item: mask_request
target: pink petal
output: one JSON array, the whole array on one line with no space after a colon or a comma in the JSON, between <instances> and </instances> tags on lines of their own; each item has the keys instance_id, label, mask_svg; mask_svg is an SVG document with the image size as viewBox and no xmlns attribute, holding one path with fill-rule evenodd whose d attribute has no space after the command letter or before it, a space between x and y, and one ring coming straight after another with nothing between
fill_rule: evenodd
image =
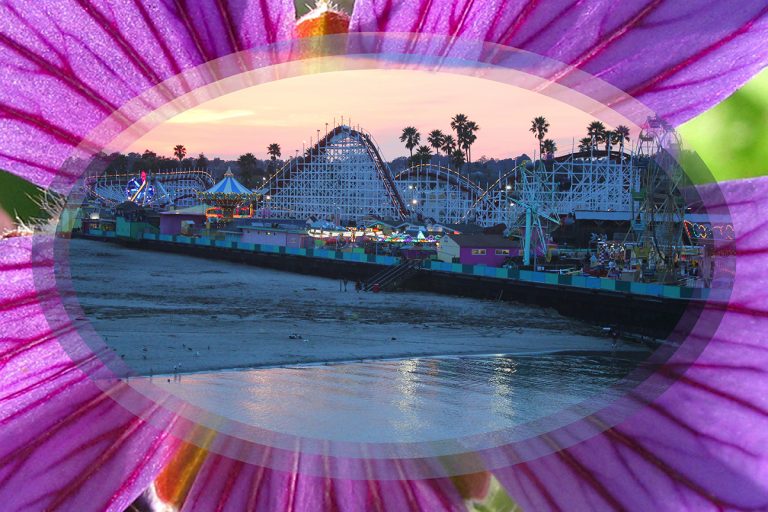
<instances>
[{"instance_id":1,"label":"pink petal","mask_svg":"<svg viewBox=\"0 0 768 512\"><path fill-rule=\"evenodd\" d=\"M631 510L765 510L768 506L768 397L764 392L768 383L768 319L765 306L765 291L768 287L767 265L768 229L763 213L768 207L768 178L719 184L725 200L719 207L727 204L737 237L732 245L737 261L736 279L726 311L709 310L703 314L702 323L711 315L717 320L714 337L707 333L708 326L697 325L685 343L706 344L702 353L693 360L677 355L658 372L661 378L675 379L673 385L659 398L650 403L639 395L633 397L643 409L619 425L589 440L529 462L498 471L497 477L526 510L599 510L623 508ZM572 431L553 432L542 442L550 447L568 446ZM710 195L715 185L702 188L702 196ZM600 427L600 414L593 421L596 429Z\"/></svg>"},{"instance_id":2,"label":"pink petal","mask_svg":"<svg viewBox=\"0 0 768 512\"><path fill-rule=\"evenodd\" d=\"M701 0L681 2L673 0L643 0L634 2L558 0L545 2L538 0L417 0L402 2L391 0L357 0L350 27L350 32L374 32L450 35L452 41L481 41L522 49L568 64L602 79L632 96L676 126L721 101L768 64L768 5L762 0L740 2ZM412 34L403 36L399 43L389 43L378 50L388 52L420 52L436 44L427 37ZM565 69L549 77L559 82L567 81L569 72ZM437 51L445 55L453 53L447 43Z\"/></svg>"},{"instance_id":3,"label":"pink petal","mask_svg":"<svg viewBox=\"0 0 768 512\"><path fill-rule=\"evenodd\" d=\"M183 71L232 53L290 39L293 33L294 7L292 0L262 1L215 0L191 1L180 0L107 2L103 0L65 0L54 2L31 2L24 0L10 0L0 5L0 65L6 77L0 85L0 131L4 133L0 156L0 167L41 185L49 186L66 159L82 143L80 155L89 156L143 115L202 84L194 81L160 86L155 95L129 118L119 118L96 134L88 134L126 102ZM79 176L64 175L69 182Z\"/></svg>"},{"instance_id":4,"label":"pink petal","mask_svg":"<svg viewBox=\"0 0 768 512\"><path fill-rule=\"evenodd\" d=\"M58 343L73 333L71 324L47 317L42 310L53 307L58 295L53 287L51 254L39 243L33 247L33 237L21 237L0 241L0 421L0 500L5 510L68 510L125 509L152 480L167 459L176 441L117 403L114 398L130 391L116 379L97 385L90 379L99 364L89 353L74 359ZM144 400L143 410L147 418L156 420L166 414L154 403Z\"/></svg>"},{"instance_id":5,"label":"pink petal","mask_svg":"<svg viewBox=\"0 0 768 512\"><path fill-rule=\"evenodd\" d=\"M207 510L238 511L242 510L299 511L331 510L338 511L380 510L385 511L416 510L464 511L463 501L449 479L407 480L352 480L310 475L315 471L307 472L301 454L296 453L294 471L280 471L236 461L220 455L211 454L204 464L183 507L183 511ZM350 471L361 476L366 475L366 461L353 461L342 463L357 467Z\"/></svg>"},{"instance_id":6,"label":"pink petal","mask_svg":"<svg viewBox=\"0 0 768 512\"><path fill-rule=\"evenodd\" d=\"M768 507L765 376L768 365L765 350L766 229L761 221L768 181L758 180L724 186L739 237L735 245L739 258L736 288L715 339L681 378L679 367L671 363L665 370L678 381L661 397L621 425L569 448L572 431L565 429L540 440L545 452L561 445L562 450L496 473L528 510L591 510L613 508L660 510ZM5 2L0 8L0 63L17 78L0 85L0 128L6 138L0 153L0 165L43 185L51 184L61 164L89 132L128 100L191 67L229 53L286 38L292 33L292 4L286 0L261 23L268 2L242 4L238 2L125 4L68 0L60 2ZM123 509L153 479L178 444L170 433L177 419L153 403L130 396L136 407L129 412L113 399L132 392L118 380L90 381L101 363L85 350L72 353L61 348L72 332L66 319L43 314L56 306L56 290L50 278L50 250L33 256L29 238L0 242L0 503L13 509ZM439 1L357 3L356 31L414 30L517 46L578 66L633 94L676 123L718 101L765 64L765 4L713 2L577 3L451 3ZM325 478L302 472L303 458L297 454L295 471L278 471L212 454L204 465L185 506L197 510L219 505L238 510L251 503L268 510L317 508L458 509L459 499L447 480L357 481ZM214 77L161 85L137 112L148 112ZM86 144L85 155L136 118L119 119ZM489 456L513 464L518 454L504 447ZM554 78L567 83L569 71L558 69ZM419 39L407 41L418 54ZM33 266L49 280L32 275Z\"/></svg>"}]
</instances>

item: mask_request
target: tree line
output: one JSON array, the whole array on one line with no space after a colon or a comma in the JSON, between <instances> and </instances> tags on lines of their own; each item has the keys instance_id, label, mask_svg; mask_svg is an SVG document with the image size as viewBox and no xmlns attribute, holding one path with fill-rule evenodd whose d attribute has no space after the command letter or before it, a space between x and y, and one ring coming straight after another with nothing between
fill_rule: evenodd
<instances>
[{"instance_id":1,"label":"tree line","mask_svg":"<svg viewBox=\"0 0 768 512\"><path fill-rule=\"evenodd\" d=\"M605 144L605 150L610 151L613 146L618 144L622 153L624 150L624 143L630 140L630 129L624 125L617 126L615 130L608 130L602 122L598 121L593 121L587 127L587 136L580 139L578 147L579 151L592 151L598 149L599 144ZM539 153L540 157L553 158L558 146L552 139L544 139L549 130L550 125L544 116L537 116L531 122L531 126L529 131L533 133L538 143Z\"/></svg>"},{"instance_id":2,"label":"tree line","mask_svg":"<svg viewBox=\"0 0 768 512\"><path fill-rule=\"evenodd\" d=\"M606 151L610 151L613 146L618 144L622 153L624 150L624 143L629 141L630 129L624 125L617 126L615 130L607 130L603 123L594 120L587 128L587 136L579 140L579 149L582 151L596 150L599 144L604 143Z\"/></svg>"},{"instance_id":3,"label":"tree line","mask_svg":"<svg viewBox=\"0 0 768 512\"><path fill-rule=\"evenodd\" d=\"M471 148L477 138L478 125L464 114L457 114L451 118L450 125L455 134L446 134L438 129L432 130L427 137L426 144L421 144L421 135L417 128L409 125L403 129L399 139L411 153L408 160L409 165L417 165L431 163L433 155L432 148L439 159L441 149L449 158L450 165L459 170L466 163L471 164ZM619 145L620 151L624 152L624 142L629 141L630 129L624 125L617 126L615 130L608 130L601 121L593 121L587 127L587 136L579 140L579 151L597 150L600 144L604 144L607 152L615 145ZM533 133L537 143L540 157L551 159L558 150L557 145L553 139L545 138L551 126L545 116L537 116L532 120L529 131Z\"/></svg>"},{"instance_id":4,"label":"tree line","mask_svg":"<svg viewBox=\"0 0 768 512\"><path fill-rule=\"evenodd\" d=\"M141 170L153 172L172 170L180 168L193 169L208 169L212 167L220 168L234 165L240 179L246 187L255 188L265 181L268 175L274 173L277 168L278 160L282 155L280 144L272 143L267 146L268 161L259 160L254 154L249 152L241 155L234 161L226 161L216 158L212 161L203 153L199 153L196 158L187 157L188 152L186 147L182 144L175 145L172 149L173 158L160 155L148 149L141 153L132 152L127 154L115 153L109 155L103 154L99 155L92 164L95 169L103 168L106 175L113 175L123 173L136 173Z\"/></svg>"},{"instance_id":5,"label":"tree line","mask_svg":"<svg viewBox=\"0 0 768 512\"><path fill-rule=\"evenodd\" d=\"M427 144L421 144L421 134L414 126L408 126L403 129L400 140L410 152L409 165L427 164L431 162L433 156L432 149L436 150L435 154L439 158L441 149L449 159L449 164L458 170L466 163L472 163L471 147L477 139L476 133L480 128L476 122L472 121L464 114L459 113L452 117L450 125L453 132L446 134L441 130L435 129L430 132L427 138Z\"/></svg>"},{"instance_id":6,"label":"tree line","mask_svg":"<svg viewBox=\"0 0 768 512\"><path fill-rule=\"evenodd\" d=\"M272 143L267 146L268 161L260 160L251 152L240 155L237 160L226 163L217 158L212 162L202 152L195 158L188 157L187 147L180 143L171 148L175 159L159 155L148 149L141 153L100 155L99 159L108 174L113 174L146 170L154 172L179 168L195 168L208 169L214 163L216 168L230 164L236 165L241 180L246 187L254 188L260 185L277 170L278 160L283 155L279 143ZM421 135L417 128L410 126L403 128L400 139L409 151L408 165L429 164L435 156L439 159L442 151L448 158L449 166L459 171L465 164L472 164L472 146L476 141L480 126L466 115L459 113L452 117L450 124L453 133L445 133L439 129L431 130L426 139L426 144L422 144ZM593 121L587 127L587 136L579 140L578 151L594 151L603 143L607 152L617 144L623 153L625 142L630 141L630 128L620 125L609 131L601 121ZM537 141L540 157L553 158L558 149L554 140L546 138L551 124L544 116L537 116L531 122L530 131Z\"/></svg>"}]
</instances>

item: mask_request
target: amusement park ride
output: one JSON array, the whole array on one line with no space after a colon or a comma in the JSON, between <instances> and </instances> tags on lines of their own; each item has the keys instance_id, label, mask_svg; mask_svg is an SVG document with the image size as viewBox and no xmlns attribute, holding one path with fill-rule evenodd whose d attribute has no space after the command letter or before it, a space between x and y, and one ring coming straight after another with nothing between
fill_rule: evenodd
<instances>
[{"instance_id":1,"label":"amusement park ride","mask_svg":"<svg viewBox=\"0 0 768 512\"><path fill-rule=\"evenodd\" d=\"M533 206L535 210L553 217L574 214L581 219L630 220L633 210L633 191L640 189L641 169L634 153L593 151L572 154L564 158L524 163L503 174L486 189L459 172L439 165L430 164L416 165L394 176L380 156L380 151L370 135L347 126L340 126L324 136L301 156L290 160L265 183L261 193L270 197L270 208L288 217L301 218L340 213L342 218L352 220L371 215L404 219L414 215L444 223L472 222L485 226L500 224L521 217L525 209L519 207L521 201Z\"/></svg>"},{"instance_id":2,"label":"amusement park ride","mask_svg":"<svg viewBox=\"0 0 768 512\"><path fill-rule=\"evenodd\" d=\"M206 204L209 204L221 210L221 218L230 219L236 216L241 216L243 209L252 213L252 206L244 208L243 205L252 205L258 198L258 194L244 186L235 178L231 170L229 168L221 181L217 183L207 190L198 192L198 198ZM206 212L209 217L214 216L209 214L211 209Z\"/></svg>"},{"instance_id":3,"label":"amusement park ride","mask_svg":"<svg viewBox=\"0 0 768 512\"><path fill-rule=\"evenodd\" d=\"M630 233L638 244L652 249L665 264L665 268L671 268L674 255L679 254L682 248L682 235L684 227L685 203L680 190L683 183L684 173L678 161L681 145L681 141L672 127L658 118L649 118L642 128L639 138L637 159L641 162L643 171L639 187L632 189L632 220Z\"/></svg>"},{"instance_id":4,"label":"amusement park ride","mask_svg":"<svg viewBox=\"0 0 768 512\"><path fill-rule=\"evenodd\" d=\"M432 164L414 166L396 175L388 167L371 135L358 129L342 125L326 133L302 155L290 160L268 180L260 191L270 211L287 218L329 217L353 221L372 216L402 220L414 218L444 223L460 223L473 222L486 226L508 222L515 209L505 197L513 185L514 171L508 172L487 190L455 170Z\"/></svg>"},{"instance_id":5,"label":"amusement park ride","mask_svg":"<svg viewBox=\"0 0 768 512\"><path fill-rule=\"evenodd\" d=\"M202 202L219 208L209 210L210 216L237 217L267 212L273 217L354 222L371 217L445 224L473 223L486 227L506 224L508 233L517 233L525 243L525 254L529 256L534 233L542 244L547 234L567 216L580 220L625 222L631 226L627 240L652 248L659 257L669 260L681 244L684 206L679 191L683 173L674 160L681 144L672 128L656 118L649 118L642 128L637 146L627 153L622 145L618 151L590 149L558 158L523 163L502 174L489 187L483 187L456 170L433 164L415 165L395 175L383 159L379 148L369 133L346 125L337 126L316 139L303 154L291 159L271 176L259 190L251 191L235 181L230 171L216 186L207 172L198 170L158 172L152 175L142 172L139 178L123 175L105 176L85 183L92 198L113 205L127 200L155 208L194 206Z\"/></svg>"},{"instance_id":6,"label":"amusement park ride","mask_svg":"<svg viewBox=\"0 0 768 512\"><path fill-rule=\"evenodd\" d=\"M164 208L172 205L178 208L198 205L197 191L205 190L213 184L213 177L205 170L169 170L151 173L143 170L138 177L127 173L107 174L86 179L84 188L89 198L104 206L113 207L127 200L145 207L156 208Z\"/></svg>"},{"instance_id":7,"label":"amusement park ride","mask_svg":"<svg viewBox=\"0 0 768 512\"><path fill-rule=\"evenodd\" d=\"M151 203L155 197L155 188L147 178L147 172L142 170L140 178L132 178L128 183L126 189L126 196L129 201L145 206ZM168 196L168 193L162 185L158 183L158 187L164 196Z\"/></svg>"},{"instance_id":8,"label":"amusement park ride","mask_svg":"<svg viewBox=\"0 0 768 512\"><path fill-rule=\"evenodd\" d=\"M370 134L348 126L339 126L318 139L303 155L291 160L268 180L261 191L271 211L280 216L293 218L328 217L354 221L367 216L387 217L454 224L473 223L486 227L502 224L528 238L537 230L541 239L566 216L571 215L577 220L630 222L638 218L642 223L632 223L634 240L654 244L661 254L671 254L679 243L682 216L680 196L677 190L680 180L679 166L668 176L665 171L674 160L669 147L680 147L674 131L658 119L650 118L644 125L639 144L634 151L624 151L623 142L618 151L592 149L545 161L526 162L504 173L488 187L484 188L460 172L434 164L417 165L393 175L381 157L381 153Z\"/></svg>"},{"instance_id":9,"label":"amusement park ride","mask_svg":"<svg viewBox=\"0 0 768 512\"><path fill-rule=\"evenodd\" d=\"M409 218L411 211L397 188L393 175L381 156L380 150L368 133L343 125L328 132L315 143L310 142L310 147L304 154L292 159L268 180L261 191L267 208L285 218L306 219L312 217L356 221L370 215L400 219Z\"/></svg>"}]
</instances>

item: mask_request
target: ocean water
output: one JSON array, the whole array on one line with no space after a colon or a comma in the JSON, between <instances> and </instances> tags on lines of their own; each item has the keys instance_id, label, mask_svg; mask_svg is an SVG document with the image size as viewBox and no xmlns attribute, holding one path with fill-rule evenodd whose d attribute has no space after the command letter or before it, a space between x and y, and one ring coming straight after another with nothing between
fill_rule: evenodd
<instances>
[{"instance_id":1,"label":"ocean water","mask_svg":"<svg viewBox=\"0 0 768 512\"><path fill-rule=\"evenodd\" d=\"M71 276L75 293L77 321L92 326L94 348L104 343L132 371L132 378L161 387L189 403L224 418L279 433L324 440L372 443L414 443L459 439L504 431L504 441L541 433L609 404L639 382L635 372L650 352L636 345L623 342L615 354L601 328L559 315L555 311L512 302L487 301L421 292L359 293L341 291L336 280L188 256L136 250L99 242L73 240L70 249ZM562 411L572 411L564 421Z\"/></svg>"},{"instance_id":2,"label":"ocean water","mask_svg":"<svg viewBox=\"0 0 768 512\"><path fill-rule=\"evenodd\" d=\"M513 429L522 437L540 433L526 430L526 425L549 417L578 404L590 409L593 403L606 404L621 396L626 389L636 384L633 372L643 365L641 353L554 354L527 356L489 356L426 358L197 373L183 375L169 383L165 377L154 377L154 383L195 405L226 418L285 434L338 441L377 443L425 442L460 438ZM538 430L559 426L553 421L549 426L545 420Z\"/></svg>"},{"instance_id":3,"label":"ocean water","mask_svg":"<svg viewBox=\"0 0 768 512\"><path fill-rule=\"evenodd\" d=\"M181 255L131 249L112 244L82 240L72 240L70 260L76 308L72 309L75 320L89 323L95 333L94 347L103 342L135 372L142 375L170 373L176 368L186 372L252 367L281 366L303 363L444 356L451 355L514 354L566 351L610 351L611 340L596 326L562 316L553 310L512 302L473 299L424 292L360 293L339 291L339 280L279 271L259 267ZM622 351L639 349L624 343Z\"/></svg>"}]
</instances>

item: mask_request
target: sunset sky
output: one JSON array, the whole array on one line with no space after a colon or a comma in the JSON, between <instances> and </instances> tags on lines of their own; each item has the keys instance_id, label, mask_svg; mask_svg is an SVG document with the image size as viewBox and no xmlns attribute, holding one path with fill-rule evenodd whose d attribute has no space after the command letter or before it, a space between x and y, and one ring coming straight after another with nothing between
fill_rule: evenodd
<instances>
[{"instance_id":1,"label":"sunset sky","mask_svg":"<svg viewBox=\"0 0 768 512\"><path fill-rule=\"evenodd\" d=\"M557 142L560 153L570 151L573 139L585 136L586 126L595 118L563 102L507 84L453 73L404 70L379 70L374 69L317 73L265 83L222 96L178 115L144 135L129 147L128 151L142 152L147 148L169 157L175 144L185 144L189 156L197 156L201 151L209 157L234 158L248 151L265 159L268 143L279 142L285 159L317 136L317 130L325 131L325 127L348 120L371 133L388 161L408 153L398 138L404 126L413 125L420 131L425 145L428 133L435 128L450 132L450 118L457 113L464 113L480 125L477 141L471 149L474 161L482 156L504 158L532 152L535 140L529 131L531 118L543 114L551 124L549 136Z\"/></svg>"}]
</instances>

